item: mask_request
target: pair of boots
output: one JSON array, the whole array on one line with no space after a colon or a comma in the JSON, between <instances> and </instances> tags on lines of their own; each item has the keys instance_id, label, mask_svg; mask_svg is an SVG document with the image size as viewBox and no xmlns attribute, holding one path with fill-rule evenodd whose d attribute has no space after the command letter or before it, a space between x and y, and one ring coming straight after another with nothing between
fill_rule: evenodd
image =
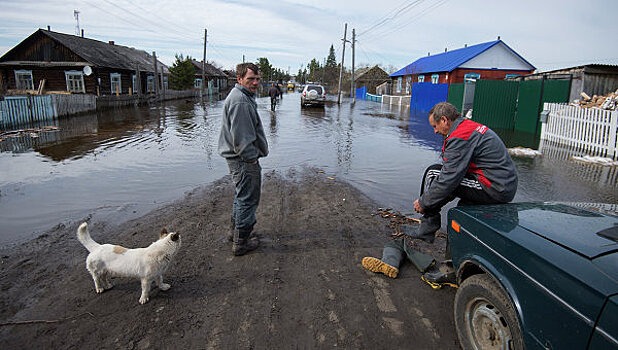
<instances>
[{"instance_id":1,"label":"pair of boots","mask_svg":"<svg viewBox=\"0 0 618 350\"><path fill-rule=\"evenodd\" d=\"M234 220L232 217L230 225L231 224L229 233L227 237L229 241L233 242L232 249L232 253L236 256L240 256L245 254L251 251L256 249L259 245L259 241L257 236L253 232L253 227L240 229L236 229Z\"/></svg>"}]
</instances>

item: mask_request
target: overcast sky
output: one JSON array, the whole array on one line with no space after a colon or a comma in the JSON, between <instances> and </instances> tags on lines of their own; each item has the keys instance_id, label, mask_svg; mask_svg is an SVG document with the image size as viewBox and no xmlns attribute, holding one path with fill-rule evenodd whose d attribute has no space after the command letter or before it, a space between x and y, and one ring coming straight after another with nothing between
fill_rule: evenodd
<instances>
[{"instance_id":1,"label":"overcast sky","mask_svg":"<svg viewBox=\"0 0 618 350\"><path fill-rule=\"evenodd\" d=\"M424 56L493 40L500 36L502 40L540 71L595 63L618 64L618 47L615 42L618 31L618 0L520 0L516 1L476 0L353 0L185 0L181 1L161 0L0 0L0 57L39 28L50 26L53 31L74 35L78 25L73 11L79 11L79 27L87 37L156 53L163 63L172 65L176 53L202 60L204 44L204 29L208 30L206 59L228 70L244 60L255 62L260 57L266 57L273 66L294 74L314 58L323 63L332 44L335 49L337 62L341 61L344 26L347 22L347 39L351 41L352 29L356 32L355 66L380 65L390 71L400 68ZM345 49L345 65L351 67L351 47L348 43Z\"/></svg>"}]
</instances>

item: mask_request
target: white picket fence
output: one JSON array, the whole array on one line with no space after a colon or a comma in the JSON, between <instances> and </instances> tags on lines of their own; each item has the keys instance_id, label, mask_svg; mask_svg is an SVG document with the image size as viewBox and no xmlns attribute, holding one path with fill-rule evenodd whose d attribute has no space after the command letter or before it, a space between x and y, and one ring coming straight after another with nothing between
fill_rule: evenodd
<instances>
[{"instance_id":1,"label":"white picket fence","mask_svg":"<svg viewBox=\"0 0 618 350\"><path fill-rule=\"evenodd\" d=\"M574 155L584 155L617 159L618 153L617 137L618 133L618 111L611 111L573 106L564 104L544 103L544 111L550 111L547 117L542 123L540 139L542 147L543 142L550 142L564 146L572 151Z\"/></svg>"}]
</instances>

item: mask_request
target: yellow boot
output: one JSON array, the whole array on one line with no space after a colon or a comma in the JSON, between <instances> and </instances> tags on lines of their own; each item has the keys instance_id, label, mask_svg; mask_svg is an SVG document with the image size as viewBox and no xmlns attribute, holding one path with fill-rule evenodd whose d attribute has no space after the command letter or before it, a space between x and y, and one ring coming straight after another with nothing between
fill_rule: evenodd
<instances>
[{"instance_id":1,"label":"yellow boot","mask_svg":"<svg viewBox=\"0 0 618 350\"><path fill-rule=\"evenodd\" d=\"M368 270L377 273L382 273L391 278L396 278L398 274L398 268L385 263L379 259L372 257L364 257L361 262L363 267Z\"/></svg>"}]
</instances>

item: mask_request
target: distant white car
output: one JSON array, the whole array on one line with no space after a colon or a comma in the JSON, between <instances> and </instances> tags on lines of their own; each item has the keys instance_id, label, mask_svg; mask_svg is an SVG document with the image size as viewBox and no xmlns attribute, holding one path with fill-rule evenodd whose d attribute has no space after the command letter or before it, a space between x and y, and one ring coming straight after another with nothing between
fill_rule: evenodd
<instances>
[{"instance_id":1,"label":"distant white car","mask_svg":"<svg viewBox=\"0 0 618 350\"><path fill-rule=\"evenodd\" d=\"M326 89L322 85L312 84L308 84L304 86L304 87L301 93L301 107L312 105L324 106L326 99Z\"/></svg>"}]
</instances>

